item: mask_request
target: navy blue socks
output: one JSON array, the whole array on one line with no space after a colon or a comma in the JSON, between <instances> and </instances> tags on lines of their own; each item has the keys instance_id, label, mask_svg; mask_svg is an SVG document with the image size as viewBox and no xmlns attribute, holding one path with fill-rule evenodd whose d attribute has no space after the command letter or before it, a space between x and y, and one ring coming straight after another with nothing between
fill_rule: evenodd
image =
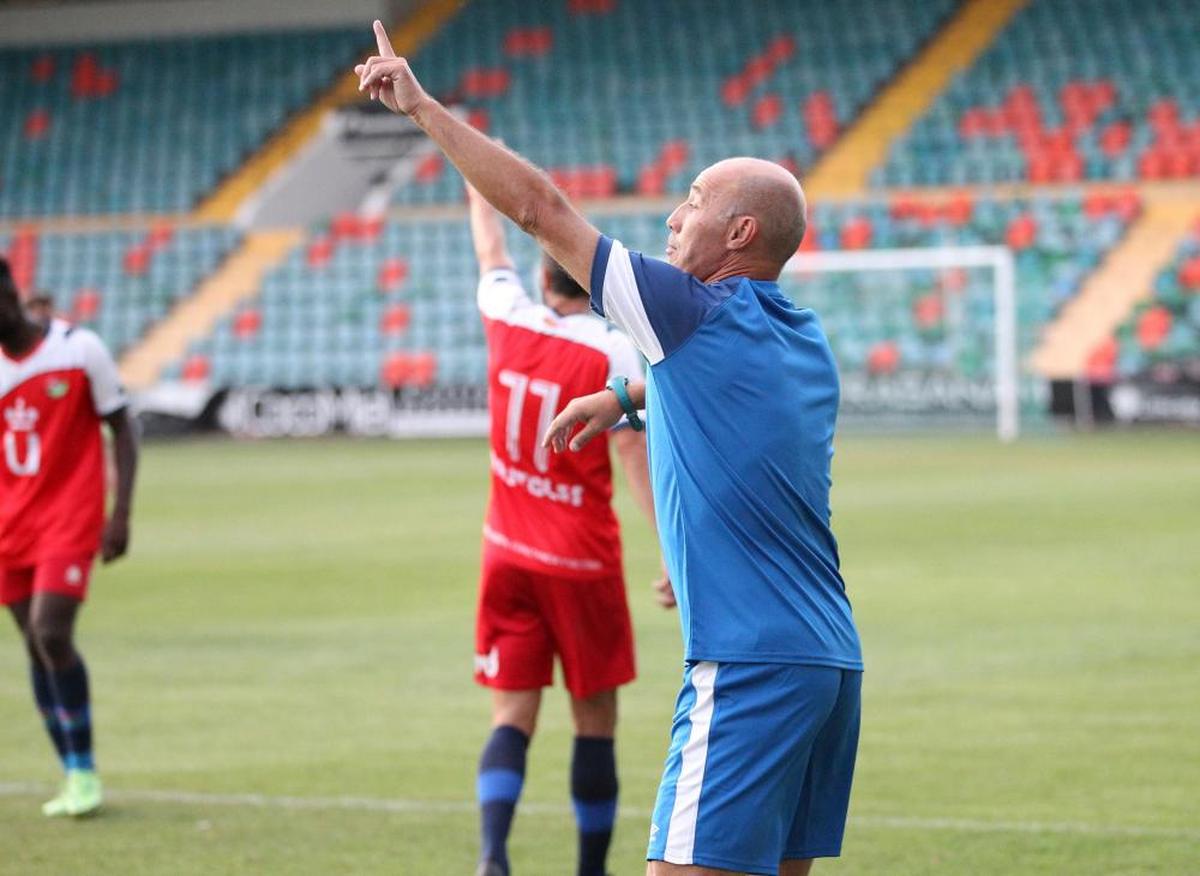
<instances>
[{"instance_id":1,"label":"navy blue socks","mask_svg":"<svg viewBox=\"0 0 1200 876\"><path fill-rule=\"evenodd\" d=\"M71 667L60 672L47 673L53 697L58 727L63 739L63 762L66 769L94 769L88 677L84 661L80 657Z\"/></svg>"},{"instance_id":2,"label":"navy blue socks","mask_svg":"<svg viewBox=\"0 0 1200 876\"><path fill-rule=\"evenodd\" d=\"M503 725L494 729L482 752L477 780L477 795L480 807L482 844L481 859L493 861L508 875L507 839L524 780L527 750L529 739L523 732L513 726Z\"/></svg>"},{"instance_id":3,"label":"navy blue socks","mask_svg":"<svg viewBox=\"0 0 1200 876\"><path fill-rule=\"evenodd\" d=\"M578 876L604 876L606 860L616 814L618 787L613 738L575 737L571 771L571 789L579 835L579 851Z\"/></svg>"},{"instance_id":4,"label":"navy blue socks","mask_svg":"<svg viewBox=\"0 0 1200 876\"><path fill-rule=\"evenodd\" d=\"M43 718L44 723L60 761L66 763L66 741L58 720L57 709L49 672L38 663L31 662L30 667L31 683L36 704Z\"/></svg>"}]
</instances>

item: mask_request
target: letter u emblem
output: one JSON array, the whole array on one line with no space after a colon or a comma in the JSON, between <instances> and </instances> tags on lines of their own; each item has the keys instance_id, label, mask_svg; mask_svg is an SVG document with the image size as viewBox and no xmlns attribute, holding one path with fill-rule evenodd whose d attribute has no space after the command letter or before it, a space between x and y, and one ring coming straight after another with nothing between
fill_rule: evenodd
<instances>
[{"instance_id":1,"label":"letter u emblem","mask_svg":"<svg viewBox=\"0 0 1200 876\"><path fill-rule=\"evenodd\" d=\"M25 458L23 462L20 458L17 443L17 433L10 431L5 433L3 442L6 462L10 471L17 477L33 477L39 472L41 456L40 438L36 432L23 432L27 437Z\"/></svg>"}]
</instances>

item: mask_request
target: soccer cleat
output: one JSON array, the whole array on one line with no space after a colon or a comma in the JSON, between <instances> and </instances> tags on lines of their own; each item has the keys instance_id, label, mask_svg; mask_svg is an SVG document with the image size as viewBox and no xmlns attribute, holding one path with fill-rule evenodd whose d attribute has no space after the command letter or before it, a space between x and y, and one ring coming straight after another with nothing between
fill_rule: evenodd
<instances>
[{"instance_id":1,"label":"soccer cleat","mask_svg":"<svg viewBox=\"0 0 1200 876\"><path fill-rule=\"evenodd\" d=\"M103 800L102 785L95 770L76 770L67 771L67 777L60 794L43 805L42 810L47 817L58 817L67 816L78 817L93 813L99 809Z\"/></svg>"},{"instance_id":2,"label":"soccer cleat","mask_svg":"<svg viewBox=\"0 0 1200 876\"><path fill-rule=\"evenodd\" d=\"M476 876L507 876L507 872L496 862L489 860L485 860L480 863L476 871Z\"/></svg>"},{"instance_id":3,"label":"soccer cleat","mask_svg":"<svg viewBox=\"0 0 1200 876\"><path fill-rule=\"evenodd\" d=\"M67 785L65 780L59 792L55 797L43 804L42 809L43 814L48 817L61 817L67 815Z\"/></svg>"}]
</instances>

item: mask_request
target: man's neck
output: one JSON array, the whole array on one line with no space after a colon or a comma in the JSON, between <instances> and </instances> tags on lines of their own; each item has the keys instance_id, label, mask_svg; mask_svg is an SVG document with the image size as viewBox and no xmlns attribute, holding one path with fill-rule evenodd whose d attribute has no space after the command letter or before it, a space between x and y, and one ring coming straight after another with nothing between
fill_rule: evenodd
<instances>
[{"instance_id":1,"label":"man's neck","mask_svg":"<svg viewBox=\"0 0 1200 876\"><path fill-rule=\"evenodd\" d=\"M36 344L40 342L49 329L29 320L24 320L11 335L0 339L0 346L9 357L18 358L28 353Z\"/></svg>"},{"instance_id":2,"label":"man's neck","mask_svg":"<svg viewBox=\"0 0 1200 876\"><path fill-rule=\"evenodd\" d=\"M760 259L746 258L739 253L733 253L731 257L719 266L713 274L703 280L706 285L715 283L735 277L774 282L778 280L780 272L779 266L767 264Z\"/></svg>"}]
</instances>

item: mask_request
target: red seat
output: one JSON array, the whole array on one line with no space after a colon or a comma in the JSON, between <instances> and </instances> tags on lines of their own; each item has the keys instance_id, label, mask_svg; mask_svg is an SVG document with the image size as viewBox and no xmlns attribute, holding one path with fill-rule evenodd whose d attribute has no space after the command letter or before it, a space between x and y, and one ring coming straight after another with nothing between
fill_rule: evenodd
<instances>
[{"instance_id":1,"label":"red seat","mask_svg":"<svg viewBox=\"0 0 1200 876\"><path fill-rule=\"evenodd\" d=\"M261 328L262 322L261 313L255 309L247 309L238 314L234 319L232 330L235 337L241 340L247 340L257 335Z\"/></svg>"},{"instance_id":2,"label":"red seat","mask_svg":"<svg viewBox=\"0 0 1200 876\"><path fill-rule=\"evenodd\" d=\"M381 332L387 335L400 335L408 329L411 321L411 313L408 305L397 303L386 309L381 318Z\"/></svg>"},{"instance_id":3,"label":"red seat","mask_svg":"<svg viewBox=\"0 0 1200 876\"><path fill-rule=\"evenodd\" d=\"M1114 381L1116 374L1116 364L1118 353L1118 345L1116 340L1110 337L1101 342L1089 355L1085 367L1085 373L1088 379L1094 382L1108 383Z\"/></svg>"},{"instance_id":4,"label":"red seat","mask_svg":"<svg viewBox=\"0 0 1200 876\"><path fill-rule=\"evenodd\" d=\"M1035 242L1037 234L1037 222L1031 214L1026 213L1014 218L1006 230L1006 241L1009 247L1019 251L1027 248Z\"/></svg>"},{"instance_id":5,"label":"red seat","mask_svg":"<svg viewBox=\"0 0 1200 876\"><path fill-rule=\"evenodd\" d=\"M306 259L309 266L315 268L325 266L331 260L334 249L334 243L329 237L317 237L309 246L306 255Z\"/></svg>"},{"instance_id":6,"label":"red seat","mask_svg":"<svg viewBox=\"0 0 1200 876\"><path fill-rule=\"evenodd\" d=\"M44 109L34 109L27 115L23 128L23 132L26 138L30 140L40 139L48 133L51 120L48 111Z\"/></svg>"},{"instance_id":7,"label":"red seat","mask_svg":"<svg viewBox=\"0 0 1200 876\"><path fill-rule=\"evenodd\" d=\"M193 354L186 359L182 368L182 376L185 381L192 382L199 382L207 379L211 372L211 365L209 359L201 354Z\"/></svg>"},{"instance_id":8,"label":"red seat","mask_svg":"<svg viewBox=\"0 0 1200 876\"><path fill-rule=\"evenodd\" d=\"M96 316L99 310L101 299L99 292L90 288L84 288L77 291L71 310L71 317L74 321L82 323L91 322Z\"/></svg>"},{"instance_id":9,"label":"red seat","mask_svg":"<svg viewBox=\"0 0 1200 876\"><path fill-rule=\"evenodd\" d=\"M35 83L42 84L49 82L53 77L56 69L56 65L54 56L49 54L42 54L35 58L31 64L30 69L30 74L31 78Z\"/></svg>"},{"instance_id":10,"label":"red seat","mask_svg":"<svg viewBox=\"0 0 1200 876\"><path fill-rule=\"evenodd\" d=\"M913 305L913 317L918 327L922 329L931 329L941 324L944 317L944 303L941 295L936 292L931 292L917 298Z\"/></svg>"},{"instance_id":11,"label":"red seat","mask_svg":"<svg viewBox=\"0 0 1200 876\"><path fill-rule=\"evenodd\" d=\"M443 175L445 164L442 154L434 152L424 157L415 168L414 177L417 182L423 184L428 184L433 182Z\"/></svg>"},{"instance_id":12,"label":"red seat","mask_svg":"<svg viewBox=\"0 0 1200 876\"><path fill-rule=\"evenodd\" d=\"M1140 346L1144 349L1150 351L1159 348L1170 332L1173 321L1172 313L1166 308L1161 306L1154 306L1145 311L1138 319L1135 330Z\"/></svg>"},{"instance_id":13,"label":"red seat","mask_svg":"<svg viewBox=\"0 0 1200 876\"><path fill-rule=\"evenodd\" d=\"M756 102L751 114L752 123L758 128L762 129L771 127L778 122L782 114L782 99L778 94L772 93L761 96Z\"/></svg>"},{"instance_id":14,"label":"red seat","mask_svg":"<svg viewBox=\"0 0 1200 876\"><path fill-rule=\"evenodd\" d=\"M509 31L505 38L504 45L504 52L513 57L536 57L546 55L551 49L553 45L553 33L551 28L544 27L515 28Z\"/></svg>"},{"instance_id":15,"label":"red seat","mask_svg":"<svg viewBox=\"0 0 1200 876\"><path fill-rule=\"evenodd\" d=\"M378 277L378 285L381 290L387 292L395 291L402 287L409 275L409 266L403 258L394 257L385 260L380 269Z\"/></svg>"},{"instance_id":16,"label":"red seat","mask_svg":"<svg viewBox=\"0 0 1200 876\"><path fill-rule=\"evenodd\" d=\"M869 247L873 238L873 224L865 217L855 217L846 222L842 228L840 238L841 248L846 249L861 249Z\"/></svg>"},{"instance_id":17,"label":"red seat","mask_svg":"<svg viewBox=\"0 0 1200 876\"><path fill-rule=\"evenodd\" d=\"M867 367L870 374L881 375L894 373L898 369L900 362L900 351L898 345L892 341L884 341L874 344L869 350L867 360Z\"/></svg>"}]
</instances>

